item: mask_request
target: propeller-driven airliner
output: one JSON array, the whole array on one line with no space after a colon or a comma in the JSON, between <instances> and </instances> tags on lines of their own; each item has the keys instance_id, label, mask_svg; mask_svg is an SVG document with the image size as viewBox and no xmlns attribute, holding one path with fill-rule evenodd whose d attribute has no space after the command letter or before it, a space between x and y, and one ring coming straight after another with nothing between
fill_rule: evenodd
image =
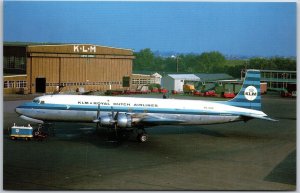
<instances>
[{"instance_id":1,"label":"propeller-driven airliner","mask_svg":"<svg viewBox=\"0 0 300 193\"><path fill-rule=\"evenodd\" d=\"M219 124L240 121L247 121L251 119L261 119L271 121L276 121L268 117L261 109L260 74L260 70L247 70L245 78L242 87L238 94L233 99L226 101L185 100L177 99L141 98L127 97L96 96L88 95L48 95L37 97L31 102L24 103L16 108L16 112L25 120L42 124L54 122L84 122L97 123L97 125L102 127L113 128L116 132L122 130L132 131L137 134L137 139L141 142L145 142L148 137L145 128L154 126L167 125L198 125Z\"/></svg>"}]
</instances>

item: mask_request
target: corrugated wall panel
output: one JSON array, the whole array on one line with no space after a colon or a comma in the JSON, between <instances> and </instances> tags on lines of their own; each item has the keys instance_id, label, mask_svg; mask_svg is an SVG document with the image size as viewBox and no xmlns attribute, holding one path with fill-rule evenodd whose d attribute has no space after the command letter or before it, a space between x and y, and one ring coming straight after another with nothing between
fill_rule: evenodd
<instances>
[{"instance_id":1,"label":"corrugated wall panel","mask_svg":"<svg viewBox=\"0 0 300 193\"><path fill-rule=\"evenodd\" d=\"M32 76L31 80L35 85L35 78L39 76L40 77L45 77L47 83L51 83L46 89L48 91L54 89L55 87L52 83L59 83L59 78L61 83L72 83L72 86L67 86L64 90L72 89L74 90L79 87L83 87L87 90L92 89L97 89L106 90L110 88L107 82L113 82L112 89L117 89L122 88L122 84L117 84L120 82L122 83L124 76L130 76L132 72L132 58L125 58L111 57L111 55L104 55L101 58L99 54L94 58L82 58L83 55L75 54L59 54L55 55L53 52L50 57L49 53L31 53L30 51L30 56L32 56ZM94 85L78 85L78 83L85 83L89 79L89 83ZM27 77L28 81L30 81L30 77ZM27 70L30 71L30 65ZM31 91L34 93L35 89ZM31 64L28 61L27 64ZM55 50L58 52L60 50Z\"/></svg>"}]
</instances>

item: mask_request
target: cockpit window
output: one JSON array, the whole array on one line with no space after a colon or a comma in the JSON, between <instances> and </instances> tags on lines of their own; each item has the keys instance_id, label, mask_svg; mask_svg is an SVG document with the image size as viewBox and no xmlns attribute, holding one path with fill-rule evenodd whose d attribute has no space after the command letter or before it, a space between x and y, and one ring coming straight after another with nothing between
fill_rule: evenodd
<instances>
[{"instance_id":1,"label":"cockpit window","mask_svg":"<svg viewBox=\"0 0 300 193\"><path fill-rule=\"evenodd\" d=\"M34 99L33 102L36 103L40 103L40 100L38 99Z\"/></svg>"},{"instance_id":2,"label":"cockpit window","mask_svg":"<svg viewBox=\"0 0 300 193\"><path fill-rule=\"evenodd\" d=\"M43 98L38 97L36 98L34 98L32 102L34 103L41 104L45 104L45 100L41 99Z\"/></svg>"}]
</instances>

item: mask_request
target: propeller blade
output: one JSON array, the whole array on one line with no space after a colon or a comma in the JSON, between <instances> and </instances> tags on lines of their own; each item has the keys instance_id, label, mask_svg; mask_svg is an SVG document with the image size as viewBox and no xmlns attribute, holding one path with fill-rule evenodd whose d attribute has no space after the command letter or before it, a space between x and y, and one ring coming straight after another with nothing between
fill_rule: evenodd
<instances>
[{"instance_id":1,"label":"propeller blade","mask_svg":"<svg viewBox=\"0 0 300 193\"><path fill-rule=\"evenodd\" d=\"M114 120L117 121L119 112L118 111L114 117Z\"/></svg>"},{"instance_id":2,"label":"propeller blade","mask_svg":"<svg viewBox=\"0 0 300 193\"><path fill-rule=\"evenodd\" d=\"M98 104L97 117L97 119L99 119L100 113L100 104Z\"/></svg>"},{"instance_id":3,"label":"propeller blade","mask_svg":"<svg viewBox=\"0 0 300 193\"><path fill-rule=\"evenodd\" d=\"M100 121L100 104L98 104L97 115L95 120L93 120L93 122L98 124ZM98 125L97 124L97 126L98 126Z\"/></svg>"},{"instance_id":4,"label":"propeller blade","mask_svg":"<svg viewBox=\"0 0 300 193\"><path fill-rule=\"evenodd\" d=\"M98 104L97 115L95 120L92 121L96 123L96 126L97 130L100 126L100 104Z\"/></svg>"},{"instance_id":5,"label":"propeller blade","mask_svg":"<svg viewBox=\"0 0 300 193\"><path fill-rule=\"evenodd\" d=\"M112 105L111 108L112 117L114 120L114 113Z\"/></svg>"},{"instance_id":6,"label":"propeller blade","mask_svg":"<svg viewBox=\"0 0 300 193\"><path fill-rule=\"evenodd\" d=\"M118 137L117 126L117 121L114 125L115 130L116 138Z\"/></svg>"}]
</instances>

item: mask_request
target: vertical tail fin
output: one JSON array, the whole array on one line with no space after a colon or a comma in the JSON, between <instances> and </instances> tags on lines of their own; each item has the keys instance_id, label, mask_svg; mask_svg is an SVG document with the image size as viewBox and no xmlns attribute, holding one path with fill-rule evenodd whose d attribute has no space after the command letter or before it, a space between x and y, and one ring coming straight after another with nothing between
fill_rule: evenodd
<instances>
[{"instance_id":1,"label":"vertical tail fin","mask_svg":"<svg viewBox=\"0 0 300 193\"><path fill-rule=\"evenodd\" d=\"M258 110L261 110L261 100L260 81L260 71L258 70L247 70L244 82L241 89L234 99L233 97L233 99L226 102L233 106L241 107L246 108Z\"/></svg>"}]
</instances>

